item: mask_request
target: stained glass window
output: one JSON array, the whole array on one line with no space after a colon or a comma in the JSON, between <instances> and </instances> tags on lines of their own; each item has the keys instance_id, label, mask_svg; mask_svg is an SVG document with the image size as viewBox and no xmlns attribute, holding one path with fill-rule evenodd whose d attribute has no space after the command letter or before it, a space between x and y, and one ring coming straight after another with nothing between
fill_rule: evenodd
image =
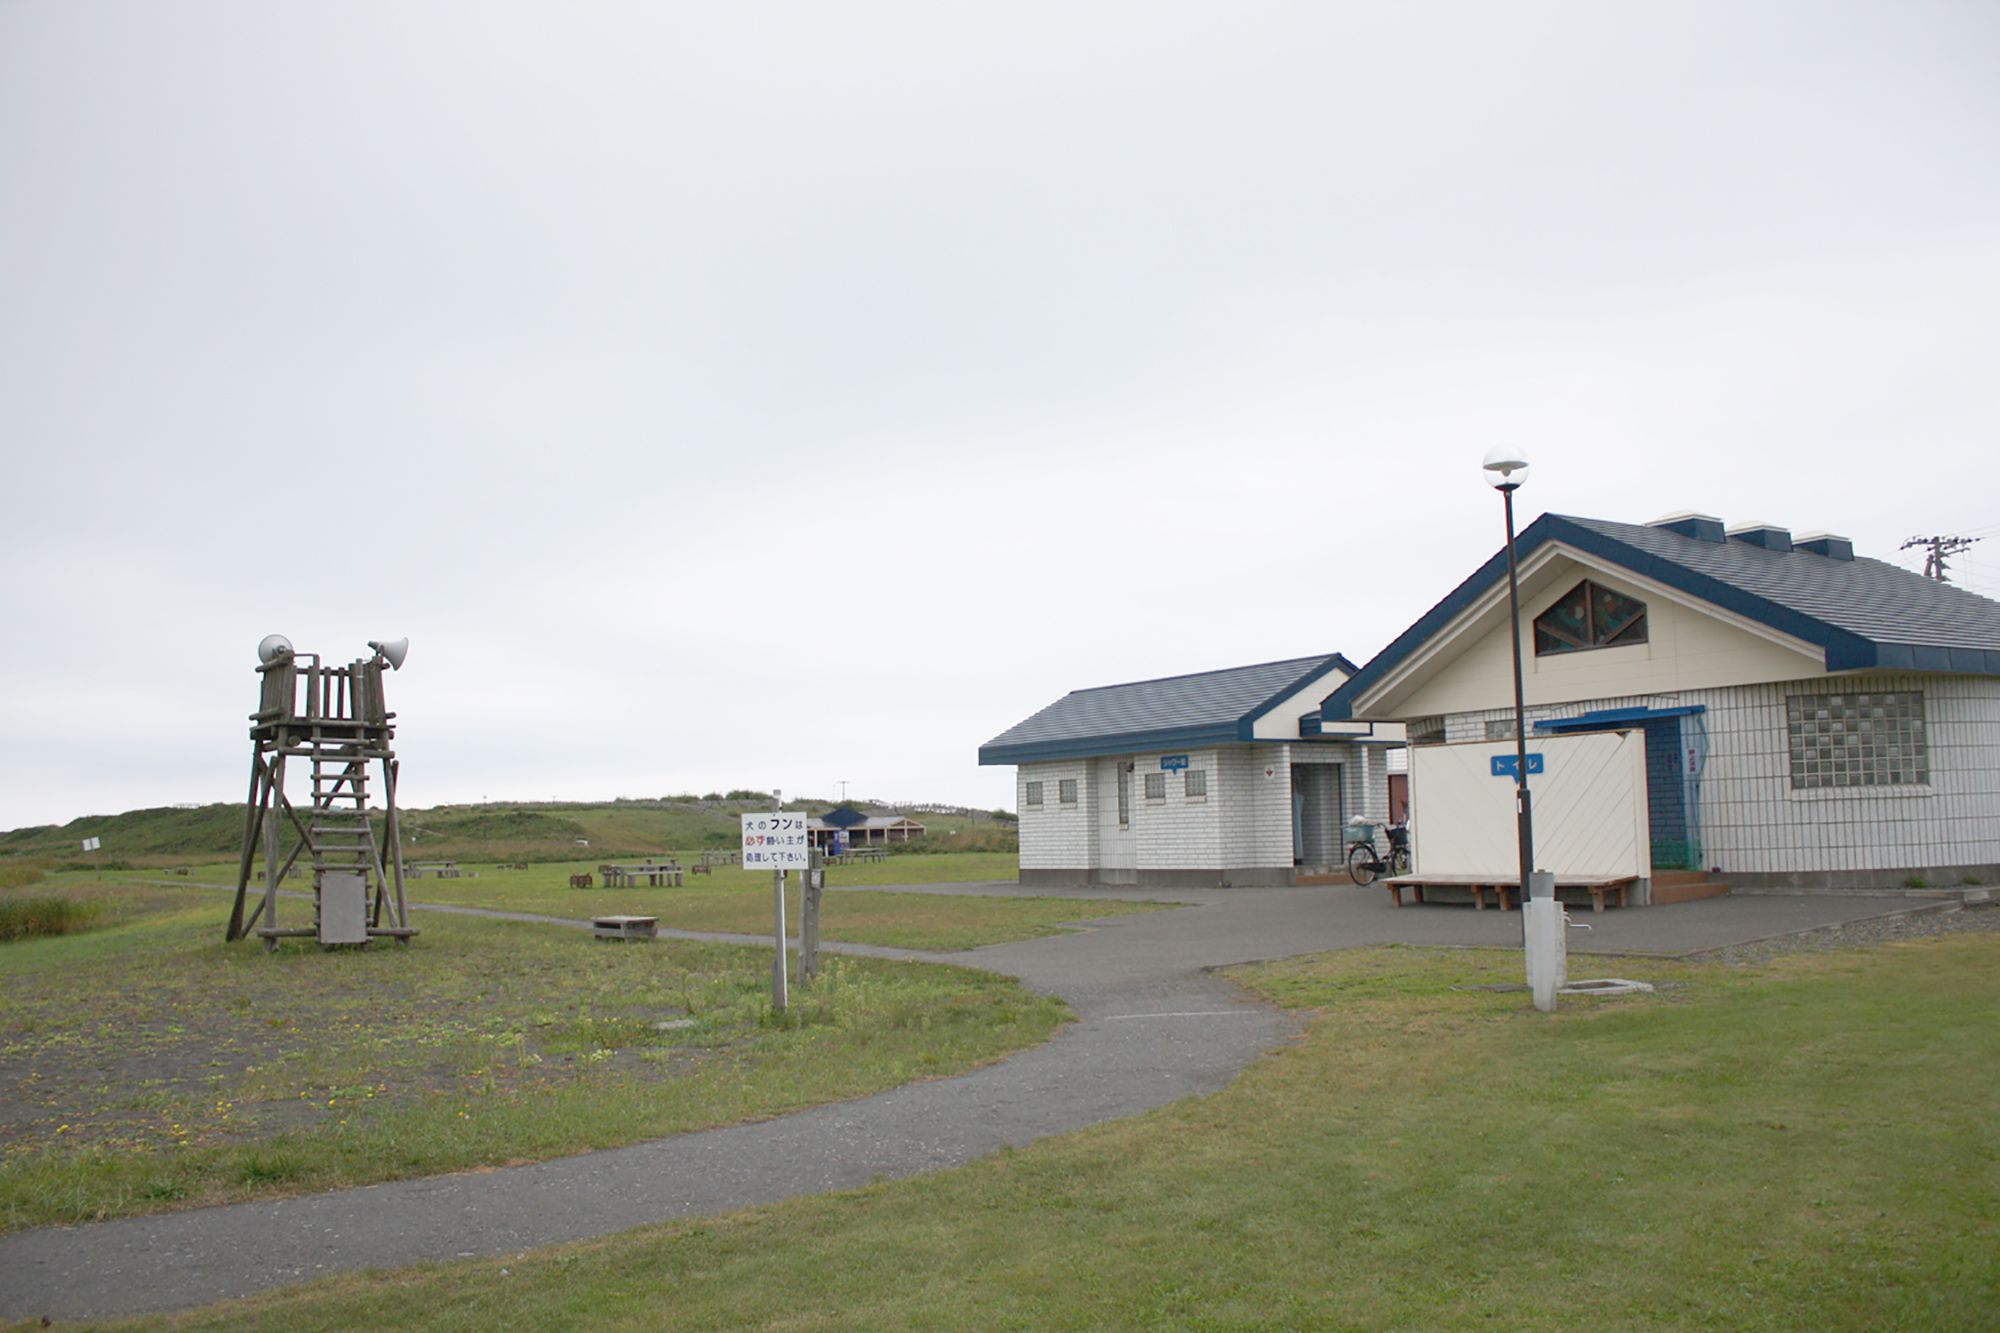
<instances>
[{"instance_id":1,"label":"stained glass window","mask_svg":"<svg viewBox=\"0 0 2000 1333\"><path fill-rule=\"evenodd\" d=\"M1647 642L1646 604L1631 597L1588 580L1581 582L1534 621L1535 651L1538 656Z\"/></svg>"}]
</instances>

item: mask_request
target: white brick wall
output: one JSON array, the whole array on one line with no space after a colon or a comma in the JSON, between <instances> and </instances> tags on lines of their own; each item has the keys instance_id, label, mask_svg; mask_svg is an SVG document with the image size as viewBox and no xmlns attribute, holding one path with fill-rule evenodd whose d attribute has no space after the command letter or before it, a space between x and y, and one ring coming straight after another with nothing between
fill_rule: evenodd
<instances>
[{"instance_id":1,"label":"white brick wall","mask_svg":"<svg viewBox=\"0 0 2000 1333\"><path fill-rule=\"evenodd\" d=\"M1017 772L1017 810L1020 820L1020 864L1023 869L1055 869L1086 868L1094 865L1095 806L1090 788L1088 761L1076 760L1021 765ZM1078 784L1078 801L1073 805L1060 804L1060 780L1073 778ZM1030 780L1043 783L1043 802L1039 809L1027 805L1026 788Z\"/></svg>"},{"instance_id":2,"label":"white brick wall","mask_svg":"<svg viewBox=\"0 0 2000 1333\"><path fill-rule=\"evenodd\" d=\"M1281 744L1253 744L1219 751L1223 781L1222 848L1225 864L1233 868L1291 867L1292 863L1290 745Z\"/></svg>"},{"instance_id":3,"label":"white brick wall","mask_svg":"<svg viewBox=\"0 0 2000 1333\"><path fill-rule=\"evenodd\" d=\"M1529 708L1529 722L1610 708L1704 705L1709 753L1699 792L1704 860L1728 874L1805 874L2000 864L2000 679L1952 675L1867 675L1834 677ZM1791 694L1908 691L1923 692L1931 776L1930 786L1793 792L1790 781L1785 699ZM1512 718L1511 709L1447 715L1448 741L1484 739L1487 719Z\"/></svg>"},{"instance_id":4,"label":"white brick wall","mask_svg":"<svg viewBox=\"0 0 2000 1333\"><path fill-rule=\"evenodd\" d=\"M1145 798L1145 775L1160 772L1160 752L1136 755L1132 814L1137 843L1137 865L1142 872L1148 869L1205 869L1223 867L1220 815L1222 804L1218 799L1217 750L1172 752L1187 755L1190 770L1201 770L1207 774L1208 796L1191 801L1186 798L1183 773L1165 772L1165 799L1154 801Z\"/></svg>"},{"instance_id":5,"label":"white brick wall","mask_svg":"<svg viewBox=\"0 0 2000 1333\"><path fill-rule=\"evenodd\" d=\"M1189 769L1207 773L1206 799L1187 799L1183 772L1166 772L1164 800L1146 799L1145 776L1160 772L1160 751L1133 755L1131 819L1139 872L1150 870L1288 868L1293 864L1291 765L1308 763L1341 765L1341 818L1363 811L1381 819L1387 810L1387 758L1381 746L1261 743L1175 753L1187 754ZM1099 760L1069 760L1022 765L1017 772L1017 808L1020 818L1021 867L1025 870L1091 870L1103 867L1099 829L1102 808L1116 809L1096 789ZM1080 796L1074 807L1059 804L1060 781L1075 778ZM1037 809L1026 805L1026 783L1042 782L1044 803Z\"/></svg>"}]
</instances>

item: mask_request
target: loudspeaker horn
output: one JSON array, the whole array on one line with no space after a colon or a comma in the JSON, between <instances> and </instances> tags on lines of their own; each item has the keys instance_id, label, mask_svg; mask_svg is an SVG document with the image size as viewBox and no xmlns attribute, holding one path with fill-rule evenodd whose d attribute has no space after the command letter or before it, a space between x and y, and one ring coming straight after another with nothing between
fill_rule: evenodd
<instances>
[{"instance_id":1,"label":"loudspeaker horn","mask_svg":"<svg viewBox=\"0 0 2000 1333\"><path fill-rule=\"evenodd\" d=\"M281 657L292 654L295 650L290 640L283 635L274 633L266 636L258 643L257 652L260 662L267 665Z\"/></svg>"},{"instance_id":2,"label":"loudspeaker horn","mask_svg":"<svg viewBox=\"0 0 2000 1333\"><path fill-rule=\"evenodd\" d=\"M400 669L407 656L409 649L409 641L406 637L391 641L369 641L368 645L387 661L393 669Z\"/></svg>"}]
</instances>

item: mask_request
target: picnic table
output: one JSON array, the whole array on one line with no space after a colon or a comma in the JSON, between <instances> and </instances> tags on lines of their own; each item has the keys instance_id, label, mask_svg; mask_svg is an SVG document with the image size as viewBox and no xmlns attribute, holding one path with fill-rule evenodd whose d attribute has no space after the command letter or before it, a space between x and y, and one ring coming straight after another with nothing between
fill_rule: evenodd
<instances>
[{"instance_id":1,"label":"picnic table","mask_svg":"<svg viewBox=\"0 0 2000 1333\"><path fill-rule=\"evenodd\" d=\"M1502 912L1516 907L1520 887L1518 877L1463 875L1426 875L1412 874L1388 877L1381 881L1398 907L1402 906L1402 891L1409 888L1416 903L1423 904L1425 890L1439 888L1466 889L1471 893L1476 910L1485 910L1485 893L1494 892ZM1617 907L1627 907L1628 889L1636 880L1635 876L1599 877L1558 875L1554 881L1558 899L1565 888L1590 894L1595 913L1604 911L1606 895L1615 895Z\"/></svg>"},{"instance_id":2,"label":"picnic table","mask_svg":"<svg viewBox=\"0 0 2000 1333\"><path fill-rule=\"evenodd\" d=\"M868 862L878 862L887 860L886 849L865 847L852 849L832 858L833 862L840 865Z\"/></svg>"},{"instance_id":3,"label":"picnic table","mask_svg":"<svg viewBox=\"0 0 2000 1333\"><path fill-rule=\"evenodd\" d=\"M601 864L598 868L606 887L635 887L641 877L654 887L667 886L680 887L683 883L683 872L678 862L672 861L662 864L649 861L639 866Z\"/></svg>"},{"instance_id":4,"label":"picnic table","mask_svg":"<svg viewBox=\"0 0 2000 1333\"><path fill-rule=\"evenodd\" d=\"M422 878L427 874L437 878L461 878L461 871L454 861L436 861L434 862L411 862L406 865L406 873L410 879Z\"/></svg>"}]
</instances>

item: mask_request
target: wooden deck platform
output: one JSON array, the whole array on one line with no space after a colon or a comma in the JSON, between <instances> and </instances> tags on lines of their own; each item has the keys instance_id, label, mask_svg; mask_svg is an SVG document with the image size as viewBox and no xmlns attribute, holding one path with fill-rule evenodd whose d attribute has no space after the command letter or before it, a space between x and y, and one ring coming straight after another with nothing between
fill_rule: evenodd
<instances>
[{"instance_id":1,"label":"wooden deck platform","mask_svg":"<svg viewBox=\"0 0 2000 1333\"><path fill-rule=\"evenodd\" d=\"M1486 893L1493 892L1502 911L1513 909L1519 896L1519 875L1497 876L1461 875L1412 875L1388 877L1380 881L1390 893L1397 907L1402 906L1402 891L1409 888L1416 903L1424 904L1426 888L1452 888L1469 890L1477 910L1484 910ZM1603 912L1607 895L1615 895L1617 907L1627 907L1629 887L1637 881L1637 876L1604 877L1556 876L1555 887L1559 900L1564 889L1588 892L1595 912Z\"/></svg>"}]
</instances>

